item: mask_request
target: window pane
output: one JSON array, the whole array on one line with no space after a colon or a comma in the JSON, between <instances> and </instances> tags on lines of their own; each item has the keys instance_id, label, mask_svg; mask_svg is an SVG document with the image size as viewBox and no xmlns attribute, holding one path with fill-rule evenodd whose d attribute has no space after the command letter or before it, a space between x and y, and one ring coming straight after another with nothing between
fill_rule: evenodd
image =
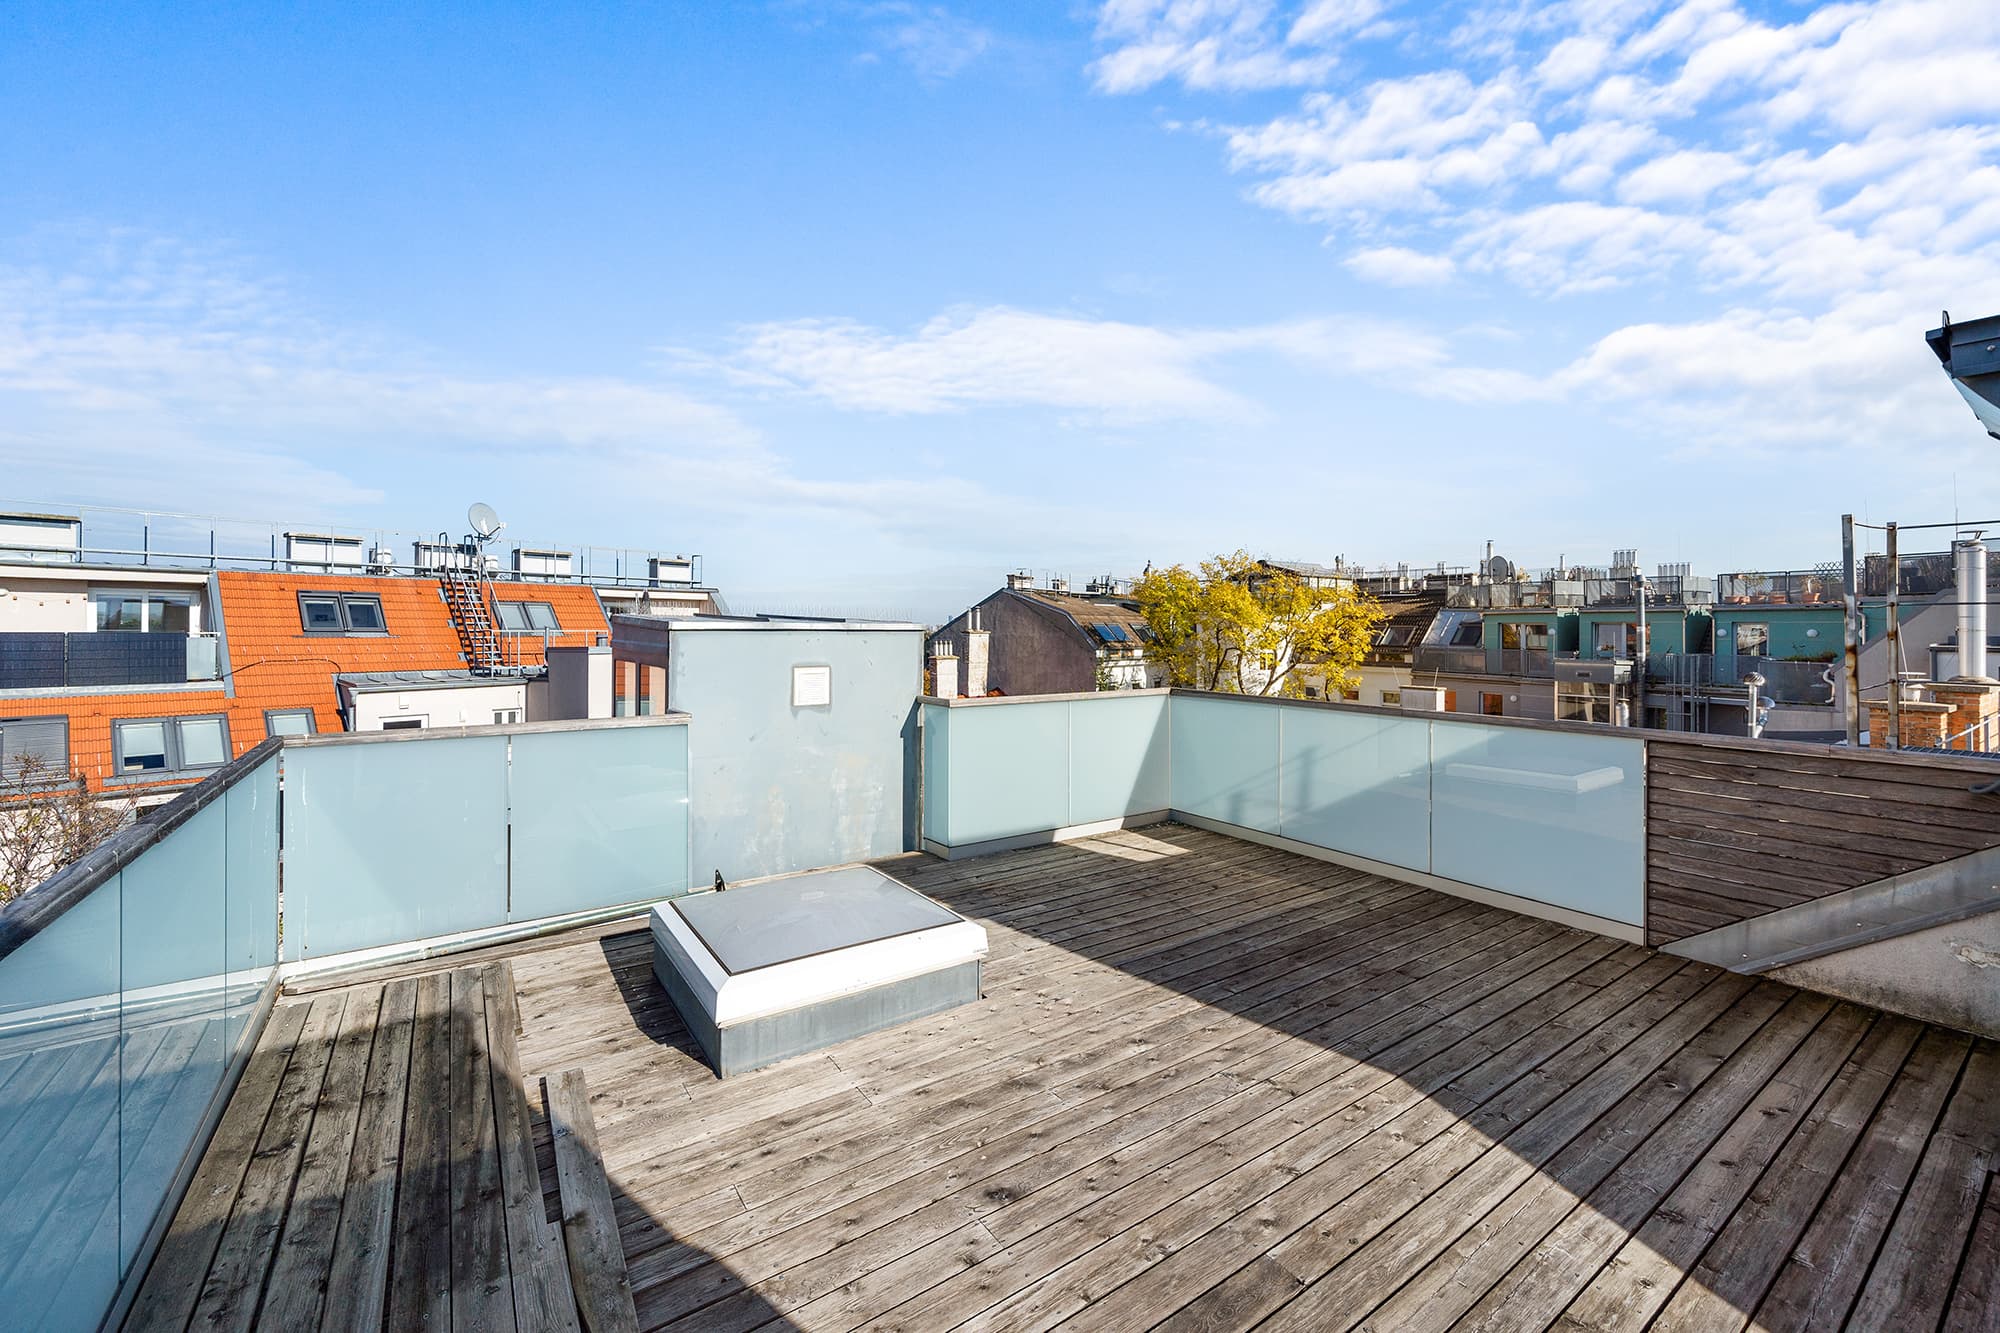
<instances>
[{"instance_id":1,"label":"window pane","mask_svg":"<svg viewBox=\"0 0 2000 1333\"><path fill-rule=\"evenodd\" d=\"M1768 625L1763 623L1740 623L1735 626L1735 650L1738 654L1751 655L1767 655L1769 642Z\"/></svg>"},{"instance_id":2,"label":"window pane","mask_svg":"<svg viewBox=\"0 0 2000 1333\"><path fill-rule=\"evenodd\" d=\"M106 597L97 599L97 628L101 631L140 631L143 627L143 600L138 598Z\"/></svg>"},{"instance_id":3,"label":"window pane","mask_svg":"<svg viewBox=\"0 0 2000 1333\"><path fill-rule=\"evenodd\" d=\"M182 719L179 724L179 735L183 768L217 766L227 761L227 751L221 719L207 718L203 719Z\"/></svg>"},{"instance_id":4,"label":"window pane","mask_svg":"<svg viewBox=\"0 0 2000 1333\"><path fill-rule=\"evenodd\" d=\"M167 766L164 723L159 722L123 722L116 725L121 755L120 772L136 772L163 769Z\"/></svg>"},{"instance_id":5,"label":"window pane","mask_svg":"<svg viewBox=\"0 0 2000 1333\"><path fill-rule=\"evenodd\" d=\"M552 606L546 603L528 603L525 607L530 628L537 630L554 630L560 628L558 621Z\"/></svg>"},{"instance_id":6,"label":"window pane","mask_svg":"<svg viewBox=\"0 0 2000 1333\"><path fill-rule=\"evenodd\" d=\"M190 625L190 602L186 599L175 599L163 600L155 597L151 603L147 629L153 632L176 633L188 633Z\"/></svg>"},{"instance_id":7,"label":"window pane","mask_svg":"<svg viewBox=\"0 0 2000 1333\"><path fill-rule=\"evenodd\" d=\"M301 599L304 628L311 631L337 631L344 628L338 599L329 597L307 597Z\"/></svg>"},{"instance_id":8,"label":"window pane","mask_svg":"<svg viewBox=\"0 0 2000 1333\"><path fill-rule=\"evenodd\" d=\"M516 632L525 630L527 626L526 614L521 603L503 601L496 603L495 608L497 620L502 629Z\"/></svg>"},{"instance_id":9,"label":"window pane","mask_svg":"<svg viewBox=\"0 0 2000 1333\"><path fill-rule=\"evenodd\" d=\"M344 599L347 628L359 631L378 631L385 628L379 599L373 598L350 598Z\"/></svg>"},{"instance_id":10,"label":"window pane","mask_svg":"<svg viewBox=\"0 0 2000 1333\"><path fill-rule=\"evenodd\" d=\"M313 734L313 715L303 710L270 714L267 720L268 734L275 736L297 736Z\"/></svg>"}]
</instances>

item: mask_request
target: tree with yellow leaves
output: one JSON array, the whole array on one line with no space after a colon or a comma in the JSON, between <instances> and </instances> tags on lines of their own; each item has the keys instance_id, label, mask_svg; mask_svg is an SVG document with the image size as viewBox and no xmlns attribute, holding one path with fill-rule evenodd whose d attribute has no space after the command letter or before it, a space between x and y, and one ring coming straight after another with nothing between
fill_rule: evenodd
<instances>
[{"instance_id":1,"label":"tree with yellow leaves","mask_svg":"<svg viewBox=\"0 0 2000 1333\"><path fill-rule=\"evenodd\" d=\"M1304 674L1323 675L1330 690L1349 680L1369 649L1384 611L1377 601L1349 587L1318 588L1281 567L1265 564L1241 551L1204 560L1195 572L1181 565L1145 572L1133 591L1155 640L1152 653L1167 667L1171 684L1213 691L1268 696L1298 697L1304 690Z\"/></svg>"}]
</instances>

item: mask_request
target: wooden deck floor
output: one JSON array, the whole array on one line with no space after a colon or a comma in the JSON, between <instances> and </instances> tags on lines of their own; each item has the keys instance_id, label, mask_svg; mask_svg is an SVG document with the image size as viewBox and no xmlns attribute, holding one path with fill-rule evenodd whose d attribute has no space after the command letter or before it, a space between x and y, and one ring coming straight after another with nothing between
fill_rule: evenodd
<instances>
[{"instance_id":1,"label":"wooden deck floor","mask_svg":"<svg viewBox=\"0 0 2000 1333\"><path fill-rule=\"evenodd\" d=\"M963 863L910 858L885 869L987 924L993 948L982 1002L722 1083L709 1072L652 978L644 935L612 936L514 958L524 1070L584 1069L642 1326L680 1328L1704 1329L2000 1328L2000 1045L1215 835L1171 826Z\"/></svg>"}]
</instances>

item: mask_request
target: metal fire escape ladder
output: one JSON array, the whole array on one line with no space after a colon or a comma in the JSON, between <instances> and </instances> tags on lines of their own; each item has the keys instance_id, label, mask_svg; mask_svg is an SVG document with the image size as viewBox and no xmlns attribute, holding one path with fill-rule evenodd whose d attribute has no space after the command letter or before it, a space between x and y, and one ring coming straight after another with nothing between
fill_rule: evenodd
<instances>
[{"instance_id":1,"label":"metal fire escape ladder","mask_svg":"<svg viewBox=\"0 0 2000 1333\"><path fill-rule=\"evenodd\" d=\"M475 674L492 675L503 666L500 639L488 608L487 583L483 571L450 567L441 571L441 585L445 602L458 633L467 665Z\"/></svg>"}]
</instances>

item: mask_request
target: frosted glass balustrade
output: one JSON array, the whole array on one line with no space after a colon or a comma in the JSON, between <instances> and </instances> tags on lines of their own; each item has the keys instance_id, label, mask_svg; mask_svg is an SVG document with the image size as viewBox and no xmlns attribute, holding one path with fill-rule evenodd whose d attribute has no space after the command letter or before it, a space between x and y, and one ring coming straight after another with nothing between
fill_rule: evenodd
<instances>
[{"instance_id":1,"label":"frosted glass balustrade","mask_svg":"<svg viewBox=\"0 0 2000 1333\"><path fill-rule=\"evenodd\" d=\"M233 784L140 851L0 961L0 1305L10 1326L62 1329L96 1328L164 1210L203 1124L222 1093L230 1062L254 1040L249 1020L266 993L276 952L277 786L275 757L228 777Z\"/></svg>"},{"instance_id":2,"label":"frosted glass balustrade","mask_svg":"<svg viewBox=\"0 0 2000 1333\"><path fill-rule=\"evenodd\" d=\"M528 733L513 737L511 770L512 868L508 919L519 921L664 898L688 889L688 730L681 725Z\"/></svg>"}]
</instances>

